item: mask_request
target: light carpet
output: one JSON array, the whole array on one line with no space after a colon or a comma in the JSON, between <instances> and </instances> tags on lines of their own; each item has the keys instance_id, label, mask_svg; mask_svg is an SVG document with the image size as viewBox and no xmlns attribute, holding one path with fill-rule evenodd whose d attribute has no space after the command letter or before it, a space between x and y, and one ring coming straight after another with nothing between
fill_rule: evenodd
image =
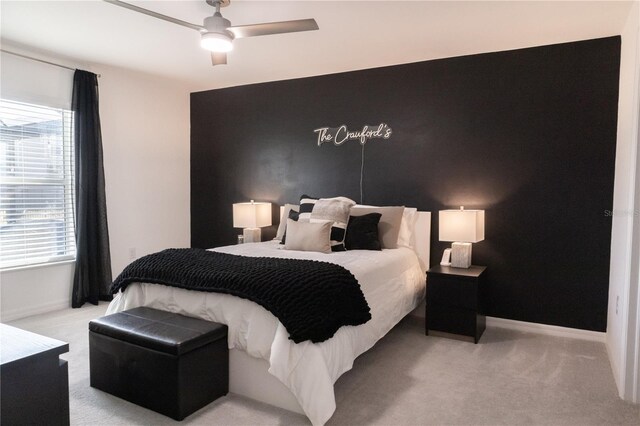
<instances>
[{"instance_id":1,"label":"light carpet","mask_svg":"<svg viewBox=\"0 0 640 426\"><path fill-rule=\"evenodd\" d=\"M640 424L640 408L618 398L604 344L595 342L547 336L498 328L488 328L478 344L424 335L423 324L409 318L397 326L374 347L356 360L353 370L344 374L336 384L337 410L327 425L515 425L522 424L567 425ZM62 356L69 362L70 408L71 425L161 425L165 424L250 425L309 424L306 417L231 394L212 403L182 421L178 422L90 387L89 380L88 320L104 315L106 304L40 315L11 322L15 326L70 343L70 352Z\"/></svg>"}]
</instances>

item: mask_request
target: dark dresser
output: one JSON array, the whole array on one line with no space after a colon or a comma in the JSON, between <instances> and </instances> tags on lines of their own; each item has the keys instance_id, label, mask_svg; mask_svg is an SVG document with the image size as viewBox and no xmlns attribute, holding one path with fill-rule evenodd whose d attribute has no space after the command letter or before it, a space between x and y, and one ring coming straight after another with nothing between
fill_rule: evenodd
<instances>
[{"instance_id":1,"label":"dark dresser","mask_svg":"<svg viewBox=\"0 0 640 426\"><path fill-rule=\"evenodd\" d=\"M5 425L69 425L69 400L68 367L66 361L59 359L59 355L70 351L67 343L0 323L0 357L1 361L0 374L0 424Z\"/></svg>"}]
</instances>

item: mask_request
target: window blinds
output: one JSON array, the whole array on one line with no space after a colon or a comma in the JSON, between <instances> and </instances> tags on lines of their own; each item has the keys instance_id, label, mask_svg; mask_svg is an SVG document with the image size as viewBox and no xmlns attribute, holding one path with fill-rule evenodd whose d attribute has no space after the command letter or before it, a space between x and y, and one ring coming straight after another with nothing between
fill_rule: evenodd
<instances>
[{"instance_id":1,"label":"window blinds","mask_svg":"<svg viewBox=\"0 0 640 426\"><path fill-rule=\"evenodd\" d=\"M0 99L0 267L4 268L71 259L75 258L74 223L74 159L72 135L72 112L68 110Z\"/></svg>"}]
</instances>

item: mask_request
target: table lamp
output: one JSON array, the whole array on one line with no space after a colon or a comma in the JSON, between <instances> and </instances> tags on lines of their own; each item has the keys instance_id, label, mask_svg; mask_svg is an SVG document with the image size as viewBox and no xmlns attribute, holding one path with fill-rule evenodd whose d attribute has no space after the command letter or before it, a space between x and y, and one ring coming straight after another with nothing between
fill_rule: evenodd
<instances>
[{"instance_id":1,"label":"table lamp","mask_svg":"<svg viewBox=\"0 0 640 426\"><path fill-rule=\"evenodd\" d=\"M472 244L484 240L484 210L465 210L463 206L458 210L445 210L439 211L439 240L453 242L452 247L445 250L442 258L441 265L459 268L468 268L471 266Z\"/></svg>"},{"instance_id":2,"label":"table lamp","mask_svg":"<svg viewBox=\"0 0 640 426\"><path fill-rule=\"evenodd\" d=\"M233 228L243 228L244 242L261 242L261 232L260 227L270 226L272 224L271 203L257 202L252 201L246 203L233 203Z\"/></svg>"}]
</instances>

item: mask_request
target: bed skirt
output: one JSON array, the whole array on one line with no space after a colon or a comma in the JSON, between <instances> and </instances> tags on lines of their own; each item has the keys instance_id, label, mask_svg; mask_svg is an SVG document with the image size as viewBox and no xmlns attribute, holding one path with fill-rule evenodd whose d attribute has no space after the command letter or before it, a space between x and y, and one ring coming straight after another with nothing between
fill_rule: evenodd
<instances>
[{"instance_id":1,"label":"bed skirt","mask_svg":"<svg viewBox=\"0 0 640 426\"><path fill-rule=\"evenodd\" d=\"M286 386L279 380L268 372L269 367L269 363L265 360L253 357L241 350L232 348L229 352L229 390L231 393L247 397L251 399L304 415L306 416L296 398Z\"/></svg>"}]
</instances>

